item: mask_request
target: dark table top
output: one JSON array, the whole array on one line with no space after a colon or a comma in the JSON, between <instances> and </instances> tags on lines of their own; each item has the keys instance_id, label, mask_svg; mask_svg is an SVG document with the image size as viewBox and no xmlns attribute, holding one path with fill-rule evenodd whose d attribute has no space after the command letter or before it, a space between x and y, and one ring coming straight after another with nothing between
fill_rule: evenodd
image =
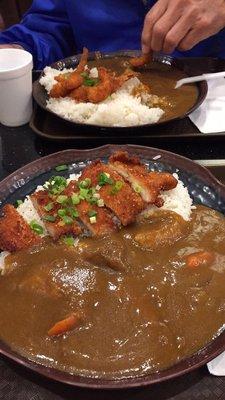
<instances>
[{"instance_id":1,"label":"dark table top","mask_svg":"<svg viewBox=\"0 0 225 400\"><path fill-rule=\"evenodd\" d=\"M5 127L0 124L0 179L6 176L22 166L38 158L64 149L73 148L89 148L99 146L99 143L96 144L94 140L90 141L84 140L61 142L55 142L43 139L37 136L28 125L16 128L9 128ZM157 138L154 141L146 139L142 141L139 137L132 139L132 143L141 144L164 149L174 152L193 159L225 159L225 134L222 134L216 138L200 138L193 140L193 138L185 139L177 137L177 140L168 140ZM196 129L187 117L186 119L179 121L173 123L173 131L178 125L179 129ZM103 142L107 142L106 138Z\"/></svg>"},{"instance_id":2,"label":"dark table top","mask_svg":"<svg viewBox=\"0 0 225 400\"><path fill-rule=\"evenodd\" d=\"M225 400L225 378L215 377L209 375L206 367L201 368L190 374L165 383L147 388L127 391L107 391L103 392L97 391L90 391L74 388L53 382L48 381L21 367L2 357L0 359L0 399L9 400L53 400L68 400L72 399L87 400L109 400L113 399L134 400L193 400L197 399L202 400ZM36 159L48 154L68 148L90 148L100 144L94 141L80 140L62 143L63 142L53 142L42 139L35 134L28 125L16 128L9 128L5 127L0 124L0 180L22 166ZM225 134L222 134L216 138L199 138L198 140L178 138L172 141L158 138L152 141L145 139L144 143L138 138L133 138L132 143L143 144L172 151L192 159L225 159ZM196 129L188 118L173 124L173 130L196 131Z\"/></svg>"}]
</instances>

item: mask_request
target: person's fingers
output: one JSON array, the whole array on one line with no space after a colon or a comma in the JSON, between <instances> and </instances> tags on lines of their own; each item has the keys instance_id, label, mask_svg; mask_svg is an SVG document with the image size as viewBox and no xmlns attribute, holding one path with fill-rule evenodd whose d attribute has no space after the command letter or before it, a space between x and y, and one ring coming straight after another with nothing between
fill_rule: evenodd
<instances>
[{"instance_id":1,"label":"person's fingers","mask_svg":"<svg viewBox=\"0 0 225 400\"><path fill-rule=\"evenodd\" d=\"M162 51L164 42L167 35L171 28L176 24L180 17L181 16L177 13L171 12L174 10L167 10L161 18L154 24L151 35L151 41L150 45L152 50L155 51Z\"/></svg>"},{"instance_id":2,"label":"person's fingers","mask_svg":"<svg viewBox=\"0 0 225 400\"><path fill-rule=\"evenodd\" d=\"M186 51L191 49L201 41L209 37L214 33L211 32L211 28L209 31L209 27L207 27L208 29L202 27L200 28L196 27L196 28L191 29L186 35L180 42L178 46L178 50L182 51Z\"/></svg>"},{"instance_id":3,"label":"person's fingers","mask_svg":"<svg viewBox=\"0 0 225 400\"><path fill-rule=\"evenodd\" d=\"M152 31L153 27L156 22L165 12L167 8L167 1L163 0L158 0L158 1L151 9L147 14L144 21L144 26L143 28L141 41L142 43L142 52L145 54L150 52L151 48L151 41Z\"/></svg>"},{"instance_id":4,"label":"person's fingers","mask_svg":"<svg viewBox=\"0 0 225 400\"><path fill-rule=\"evenodd\" d=\"M168 54L172 53L182 40L187 34L190 30L190 22L188 17L182 16L176 23L168 32L165 37L164 40L162 47L163 52Z\"/></svg>"}]
</instances>

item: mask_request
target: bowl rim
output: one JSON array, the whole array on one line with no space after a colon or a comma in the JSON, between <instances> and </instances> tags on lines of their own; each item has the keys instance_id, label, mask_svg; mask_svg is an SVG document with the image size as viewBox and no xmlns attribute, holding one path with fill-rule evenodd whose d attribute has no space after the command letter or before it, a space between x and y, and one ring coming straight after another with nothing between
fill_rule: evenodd
<instances>
[{"instance_id":1,"label":"bowl rim","mask_svg":"<svg viewBox=\"0 0 225 400\"><path fill-rule=\"evenodd\" d=\"M182 169L191 170L192 174L197 174L201 179L220 193L221 197L225 200L225 185L214 177L212 173L204 167L187 158L168 151L150 147L138 145L114 145L109 144L95 148L82 150L83 149L70 149L57 152L37 159L15 171L0 182L0 193L3 198L15 192L17 188L10 192L11 185L21 177L27 177L27 181L24 180L24 186L32 179L62 163L76 162L76 159L84 161L88 159L94 159L103 157L107 157L113 152L119 149L133 153L155 162L164 162ZM163 371L138 377L128 378L117 380L98 378L90 378L74 375L39 364L27 358L13 350L7 344L0 340L0 354L25 367L49 379L74 386L92 389L124 389L148 386L155 383L159 383L182 375L192 371L207 363L225 350L225 330L210 342L202 349L193 355L182 360ZM161 155L160 160L153 160L156 155Z\"/></svg>"}]
</instances>

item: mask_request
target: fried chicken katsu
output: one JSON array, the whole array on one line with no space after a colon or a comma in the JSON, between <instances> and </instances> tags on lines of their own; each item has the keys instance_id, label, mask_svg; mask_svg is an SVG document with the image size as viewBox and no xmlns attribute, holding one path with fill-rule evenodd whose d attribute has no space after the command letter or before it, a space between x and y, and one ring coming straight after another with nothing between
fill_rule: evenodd
<instances>
[{"instance_id":1,"label":"fried chicken katsu","mask_svg":"<svg viewBox=\"0 0 225 400\"><path fill-rule=\"evenodd\" d=\"M130 157L127 152L119 151L112 155L109 159L109 166L115 171L121 175L124 179L130 183L133 190L140 194L140 195L145 202L158 205L159 203L159 195L161 190L170 190L176 187L177 181L171 174L154 172L149 172L144 164L143 165L137 157ZM162 201L160 204L163 205Z\"/></svg>"},{"instance_id":2,"label":"fried chicken katsu","mask_svg":"<svg viewBox=\"0 0 225 400\"><path fill-rule=\"evenodd\" d=\"M141 213L151 205L162 206L163 201L160 195L163 190L170 190L176 187L177 181L175 177L168 173L154 172L149 172L146 166L140 162L139 158L130 156L127 152L118 151L111 155L107 164L97 160L84 168L78 180L68 180L62 176L53 176L44 185L42 190L36 191L30 195L30 199L49 235L54 240L63 239L71 241L80 235L101 237L109 234L136 221ZM0 246L1 250L16 251L41 242L44 230L33 220L29 225L12 205L6 205L3 209L3 216L0 220Z\"/></svg>"},{"instance_id":3,"label":"fried chicken katsu","mask_svg":"<svg viewBox=\"0 0 225 400\"><path fill-rule=\"evenodd\" d=\"M78 217L81 222L88 228L92 235L97 236L102 236L111 232L115 231L117 228L117 224L113 218L113 214L105 207L103 200L100 200L100 193L93 193L92 200L89 201L85 199L80 200L80 192L78 184L76 181L71 181L67 187L64 192L66 195L71 196L76 204L76 208L78 212ZM80 181L81 184L83 178ZM82 188L85 190L87 188ZM84 190L83 194L85 194Z\"/></svg>"},{"instance_id":4,"label":"fried chicken katsu","mask_svg":"<svg viewBox=\"0 0 225 400\"><path fill-rule=\"evenodd\" d=\"M103 200L107 208L111 209L119 219L123 225L127 225L135 220L136 216L144 209L145 205L144 201L142 199L131 187L118 173L114 171L108 166L104 164L100 161L96 161L96 162L85 168L82 174L83 178L90 178L94 185L100 185L99 192L100 196Z\"/></svg>"},{"instance_id":5,"label":"fried chicken katsu","mask_svg":"<svg viewBox=\"0 0 225 400\"><path fill-rule=\"evenodd\" d=\"M63 198L59 196L52 196L45 190L39 191L31 195L31 199L35 208L42 219L49 234L51 236L56 240L61 236L71 234L75 236L79 235L82 232L80 227L76 220L71 217L72 216L67 216L67 218L60 218L60 211L62 208L62 204Z\"/></svg>"},{"instance_id":6,"label":"fried chicken katsu","mask_svg":"<svg viewBox=\"0 0 225 400\"><path fill-rule=\"evenodd\" d=\"M29 225L11 204L7 204L3 207L2 212L3 216L0 219L0 249L5 250L12 252L33 246L34 245L40 243L41 240L39 236L33 232Z\"/></svg>"}]
</instances>

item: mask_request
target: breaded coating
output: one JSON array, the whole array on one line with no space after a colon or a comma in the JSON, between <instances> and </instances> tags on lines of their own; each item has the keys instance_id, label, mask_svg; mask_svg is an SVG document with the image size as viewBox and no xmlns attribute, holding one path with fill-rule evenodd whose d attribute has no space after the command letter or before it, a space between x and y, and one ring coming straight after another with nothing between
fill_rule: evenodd
<instances>
[{"instance_id":1,"label":"breaded coating","mask_svg":"<svg viewBox=\"0 0 225 400\"><path fill-rule=\"evenodd\" d=\"M6 251L13 252L27 248L32 246L41 242L41 238L36 234L32 230L29 225L13 206L7 203L3 208L3 215L0 219L0 249Z\"/></svg>"},{"instance_id":2,"label":"breaded coating","mask_svg":"<svg viewBox=\"0 0 225 400\"><path fill-rule=\"evenodd\" d=\"M87 48L83 48L83 53L82 53L80 61L77 67L74 71L70 73L60 74L56 78L57 83L53 86L50 92L50 96L54 98L58 98L67 96L70 92L70 91L74 90L82 85L84 79L81 75L82 71L83 72L88 59L88 50Z\"/></svg>"},{"instance_id":3,"label":"breaded coating","mask_svg":"<svg viewBox=\"0 0 225 400\"><path fill-rule=\"evenodd\" d=\"M151 62L152 58L152 54L150 53L146 54L142 54L141 56L132 58L129 61L129 63L132 65L130 66L137 67L142 67L150 62Z\"/></svg>"},{"instance_id":4,"label":"breaded coating","mask_svg":"<svg viewBox=\"0 0 225 400\"><path fill-rule=\"evenodd\" d=\"M94 236L101 236L106 235L117 230L117 226L110 211L105 208L107 207L98 207L97 205L88 203L89 202L85 200L81 200L79 204L76 205L76 208L79 214L79 218ZM63 192L70 196L74 193L78 193L78 187L76 181L71 181L65 191ZM90 221L90 216L89 216L92 211L96 212L96 222L92 224Z\"/></svg>"},{"instance_id":5,"label":"breaded coating","mask_svg":"<svg viewBox=\"0 0 225 400\"><path fill-rule=\"evenodd\" d=\"M148 171L146 166L141 163L138 157L132 157L126 152L122 151L118 151L109 158L109 165L112 169L120 174L123 178L129 182L134 190L139 193L144 201L150 204L154 204L158 206L162 206L163 202L159 195L161 190L168 190L173 188L177 186L177 181L170 173L150 172Z\"/></svg>"},{"instance_id":6,"label":"breaded coating","mask_svg":"<svg viewBox=\"0 0 225 400\"><path fill-rule=\"evenodd\" d=\"M113 213L117 216L123 225L125 226L134 221L138 213L140 213L145 207L145 203L139 194L134 191L129 184L125 182L123 178L116 172L112 170L109 166L104 164L100 161L96 161L89 166L84 169L82 175L82 179L90 178L93 185L99 186L100 175L103 173L108 174L113 182L112 184L105 184L99 187L99 193L105 204L107 208L111 209ZM117 182L121 182L121 187L118 191L114 191L114 187Z\"/></svg>"},{"instance_id":7,"label":"breaded coating","mask_svg":"<svg viewBox=\"0 0 225 400\"><path fill-rule=\"evenodd\" d=\"M39 215L42 219L48 232L53 239L56 240L62 236L67 235L72 235L76 237L78 235L82 232L81 228L78 222L74 220L69 224L65 223L58 215L58 210L62 208L61 204L57 203L53 198L49 196L48 192L45 190L41 190L34 193L30 196L33 204ZM44 208L50 203L52 203L52 208L48 213ZM53 217L54 221L49 221L45 218Z\"/></svg>"}]
</instances>

